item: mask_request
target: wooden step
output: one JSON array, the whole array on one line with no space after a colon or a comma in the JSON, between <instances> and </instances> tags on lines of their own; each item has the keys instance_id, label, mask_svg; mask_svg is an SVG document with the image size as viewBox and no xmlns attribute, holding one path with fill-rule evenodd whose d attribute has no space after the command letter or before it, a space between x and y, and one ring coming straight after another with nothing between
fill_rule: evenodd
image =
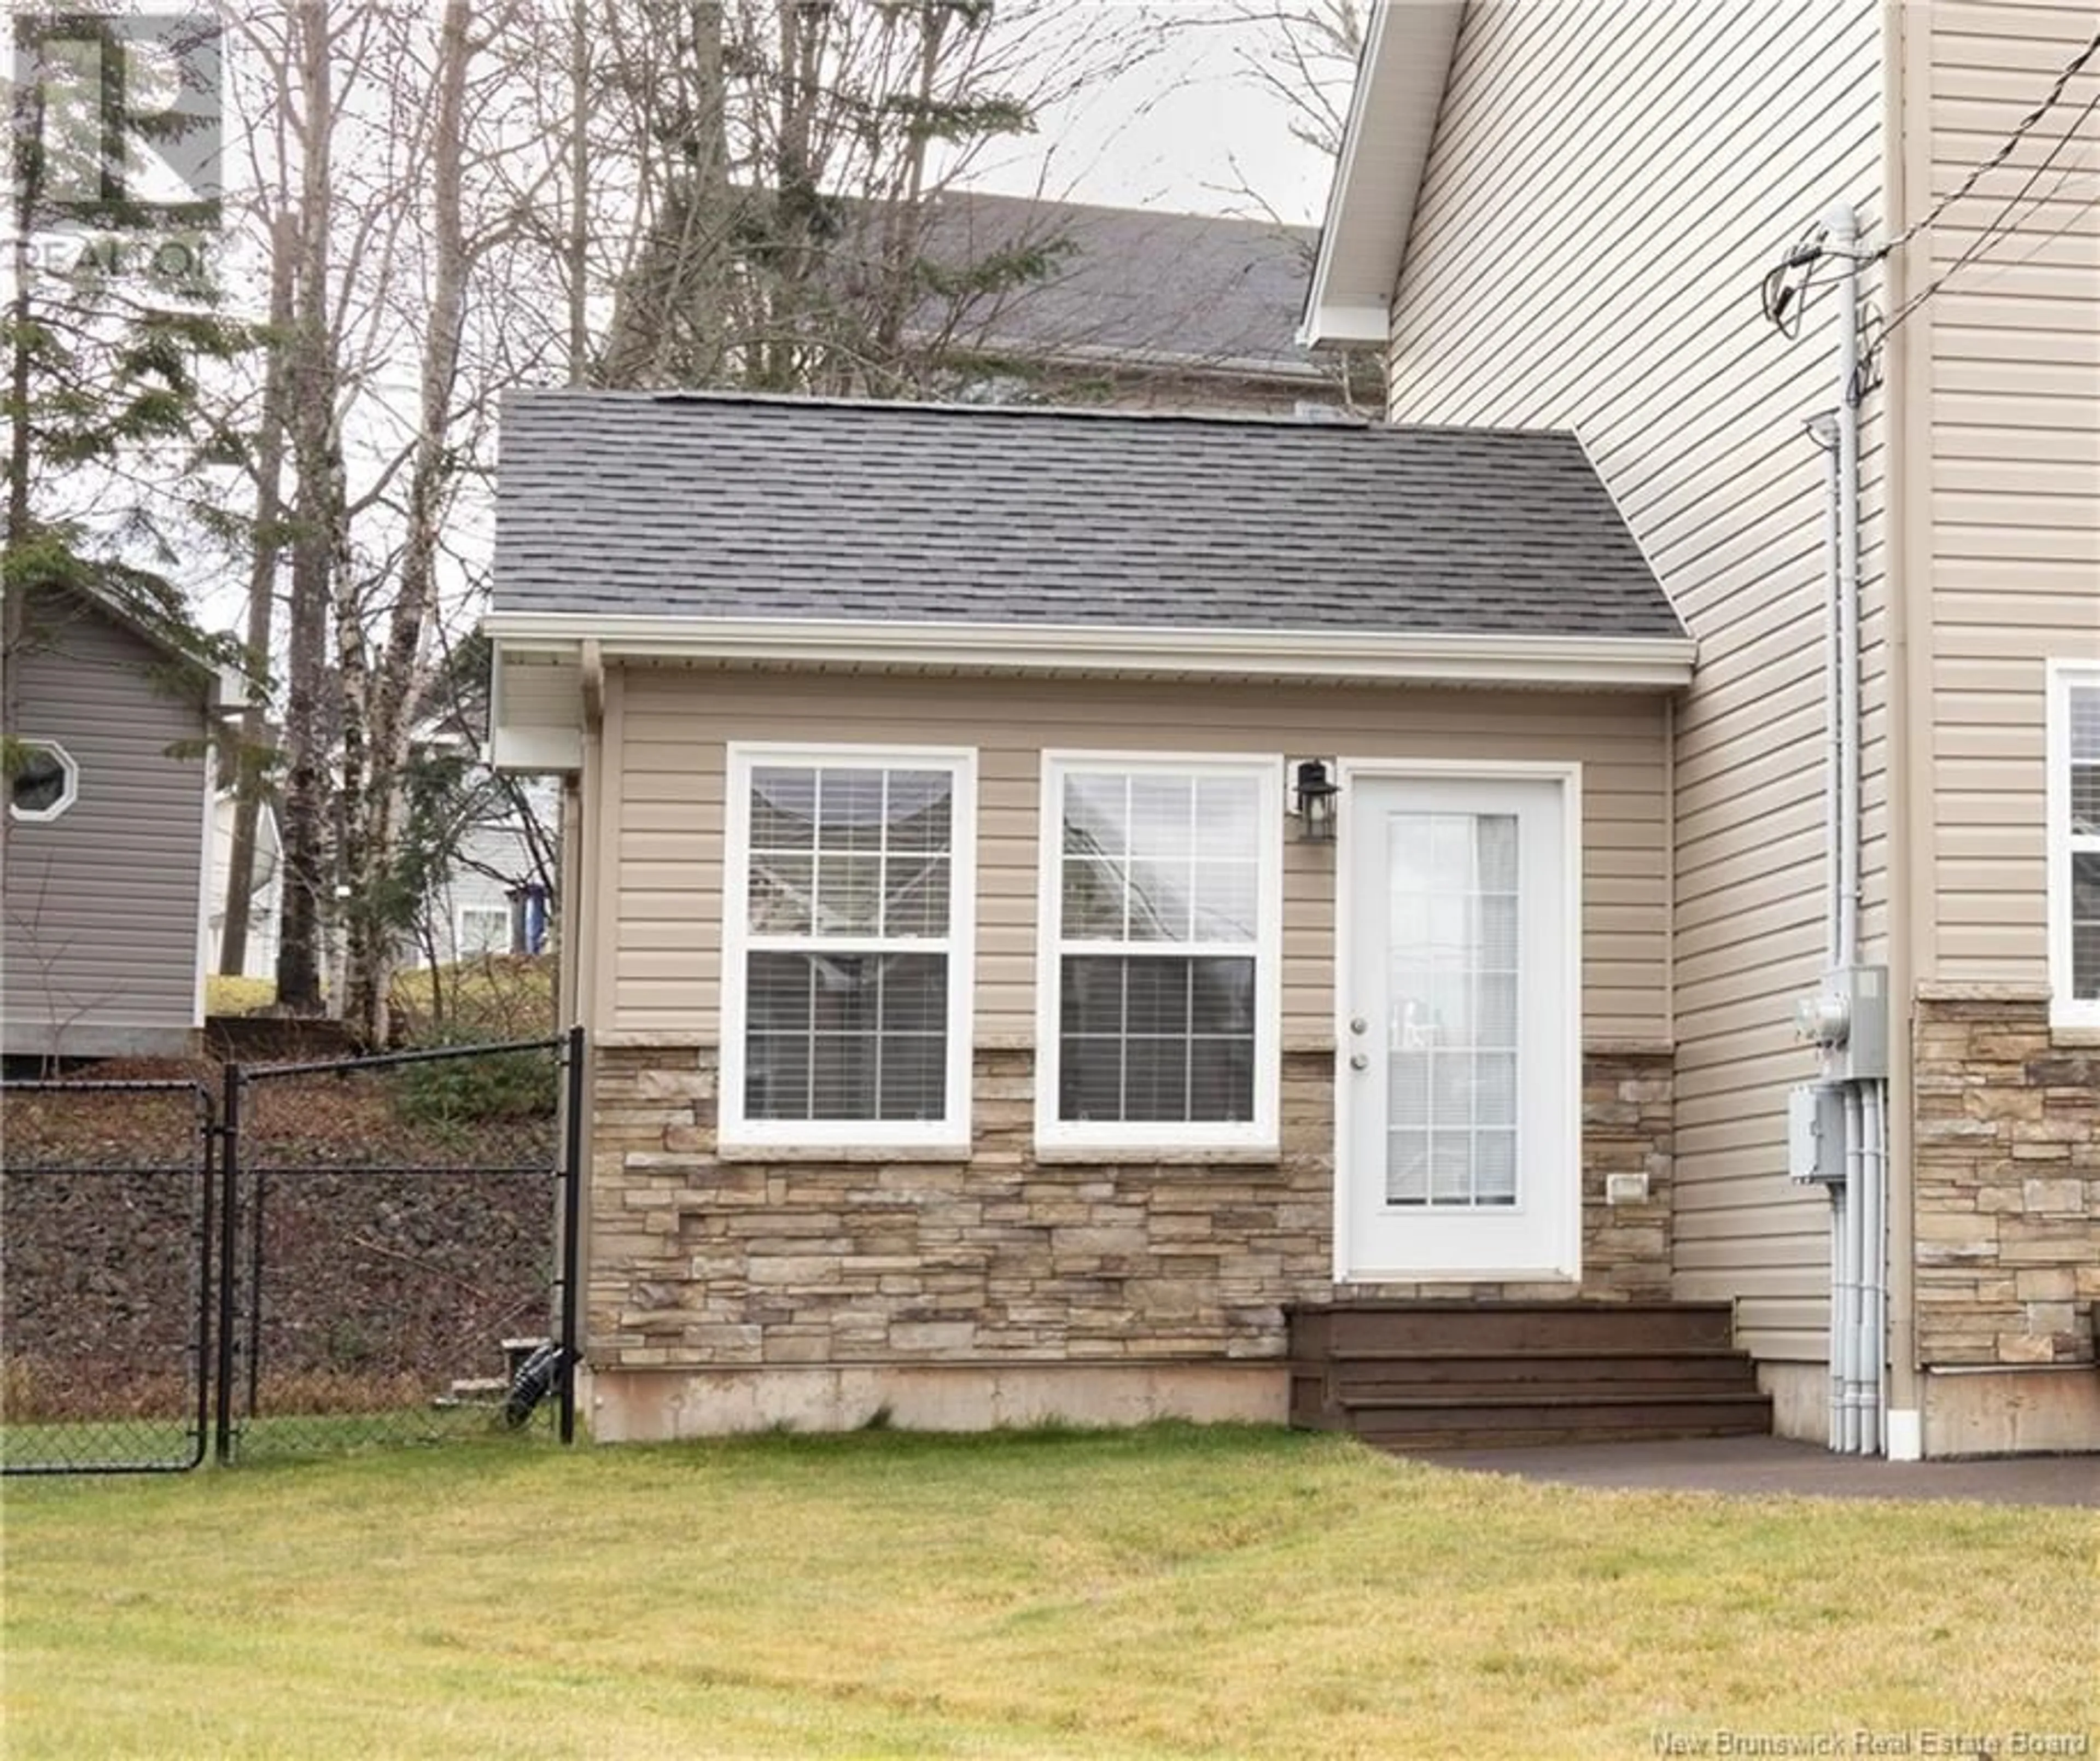
<instances>
[{"instance_id":1,"label":"wooden step","mask_svg":"<svg viewBox=\"0 0 2100 1761\"><path fill-rule=\"evenodd\" d=\"M1518 1353L1554 1349L1665 1350L1732 1346L1733 1316L1728 1304L1549 1302L1499 1303L1426 1300L1361 1302L1294 1309L1290 1317L1292 1356L1313 1358L1341 1353L1462 1351Z\"/></svg>"},{"instance_id":2,"label":"wooden step","mask_svg":"<svg viewBox=\"0 0 2100 1761\"><path fill-rule=\"evenodd\" d=\"M1484 1450L1589 1444L1675 1441L1692 1439L1769 1435L1771 1423L1769 1415L1745 1415L1720 1423L1694 1424L1681 1420L1661 1431L1648 1425L1621 1426L1592 1425L1577 1430L1559 1423L1542 1423L1532 1427L1472 1432L1454 1425L1412 1433L1394 1431L1358 1437L1366 1445L1390 1454L1433 1455L1440 1451L1460 1450Z\"/></svg>"},{"instance_id":3,"label":"wooden step","mask_svg":"<svg viewBox=\"0 0 2100 1761\"><path fill-rule=\"evenodd\" d=\"M1294 1374L1323 1375L1325 1386L1336 1395L1519 1393L1540 1389L1574 1392L1577 1384L1595 1384L1609 1388L1681 1389L1692 1386L1728 1390L1754 1388L1754 1368L1745 1354L1714 1348L1667 1353L1556 1351L1520 1354L1479 1353L1338 1354L1325 1362L1294 1363Z\"/></svg>"},{"instance_id":4,"label":"wooden step","mask_svg":"<svg viewBox=\"0 0 2100 1761\"><path fill-rule=\"evenodd\" d=\"M1343 1428L1372 1444L1458 1446L1466 1445L1639 1437L1652 1438L1766 1433L1771 1428L1771 1402L1758 1393L1699 1394L1665 1396L1604 1394L1546 1396L1518 1401L1407 1400L1339 1402Z\"/></svg>"},{"instance_id":5,"label":"wooden step","mask_svg":"<svg viewBox=\"0 0 2100 1761\"><path fill-rule=\"evenodd\" d=\"M1758 1390L1754 1362L1732 1345L1732 1310L1728 1304L1471 1301L1427 1299L1345 1301L1291 1311L1290 1407L1294 1424L1351 1432L1376 1445L1398 1449L1763 1433L1771 1428L1771 1401Z\"/></svg>"}]
</instances>

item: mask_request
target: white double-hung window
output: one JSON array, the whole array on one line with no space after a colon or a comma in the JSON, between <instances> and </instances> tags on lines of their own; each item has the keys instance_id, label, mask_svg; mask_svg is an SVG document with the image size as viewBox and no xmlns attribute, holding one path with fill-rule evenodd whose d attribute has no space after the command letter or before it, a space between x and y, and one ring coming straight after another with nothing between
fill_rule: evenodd
<instances>
[{"instance_id":1,"label":"white double-hung window","mask_svg":"<svg viewBox=\"0 0 2100 1761\"><path fill-rule=\"evenodd\" d=\"M1209 1150L1273 1153L1277 1142L1282 757L1171 757L1053 752L1044 757L1038 1001L1037 1137L1042 1149L1136 1154Z\"/></svg>"},{"instance_id":2,"label":"white double-hung window","mask_svg":"<svg viewBox=\"0 0 2100 1761\"><path fill-rule=\"evenodd\" d=\"M973 754L964 750L732 744L728 753L720 1115L722 1150L806 1147L967 1150L969 1142L970 1010L975 794Z\"/></svg>"},{"instance_id":3,"label":"white double-hung window","mask_svg":"<svg viewBox=\"0 0 2100 1761\"><path fill-rule=\"evenodd\" d=\"M2053 1020L2057 1025L2100 1028L2100 663L2062 663L2049 669L2048 720L2048 919Z\"/></svg>"}]
</instances>

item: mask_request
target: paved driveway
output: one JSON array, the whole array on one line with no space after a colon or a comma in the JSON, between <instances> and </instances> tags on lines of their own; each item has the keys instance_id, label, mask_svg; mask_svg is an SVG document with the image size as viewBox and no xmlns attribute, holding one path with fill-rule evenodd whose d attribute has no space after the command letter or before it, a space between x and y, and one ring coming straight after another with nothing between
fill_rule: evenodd
<instances>
[{"instance_id":1,"label":"paved driveway","mask_svg":"<svg viewBox=\"0 0 2100 1761\"><path fill-rule=\"evenodd\" d=\"M1746 1495L1790 1495L1860 1498L1960 1499L2010 1504L2100 1507L2100 1454L1903 1463L1833 1454L1820 1446L1778 1438L1754 1437L1639 1443L1611 1443L1424 1452L1420 1458L1441 1466L1502 1473L1598 1488L1713 1491Z\"/></svg>"}]
</instances>

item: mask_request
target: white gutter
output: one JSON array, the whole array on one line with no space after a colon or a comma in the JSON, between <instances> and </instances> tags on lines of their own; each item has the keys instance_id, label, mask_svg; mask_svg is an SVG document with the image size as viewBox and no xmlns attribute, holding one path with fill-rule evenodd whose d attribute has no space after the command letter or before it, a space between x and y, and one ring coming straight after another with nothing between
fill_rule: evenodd
<instances>
[{"instance_id":1,"label":"white gutter","mask_svg":"<svg viewBox=\"0 0 2100 1761\"><path fill-rule=\"evenodd\" d=\"M1368 682L1444 682L1668 691L1689 684L1697 647L1689 637L1631 638L1343 630L1198 630L1171 627L929 623L877 624L840 620L697 618L565 612L496 611L483 617L481 628L496 642L516 651L577 653L592 640L604 659L665 659L717 664L960 669L1004 673L1138 673L1150 676L1274 677Z\"/></svg>"}]
</instances>

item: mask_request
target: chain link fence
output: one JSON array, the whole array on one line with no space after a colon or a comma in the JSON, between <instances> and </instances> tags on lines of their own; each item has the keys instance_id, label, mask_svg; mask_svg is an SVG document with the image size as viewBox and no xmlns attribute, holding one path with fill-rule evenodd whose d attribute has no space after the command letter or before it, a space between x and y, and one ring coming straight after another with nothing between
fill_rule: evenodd
<instances>
[{"instance_id":1,"label":"chain link fence","mask_svg":"<svg viewBox=\"0 0 2100 1761\"><path fill-rule=\"evenodd\" d=\"M227 1398L237 1460L364 1443L436 1442L461 1435L553 1424L558 1402L510 1400L518 1373L556 1337L564 1139L564 1040L546 1040L410 1053L358 1061L234 1069L228 1081L227 1118L234 1152L229 1181L240 1224L233 1269L234 1348Z\"/></svg>"},{"instance_id":2,"label":"chain link fence","mask_svg":"<svg viewBox=\"0 0 2100 1761\"><path fill-rule=\"evenodd\" d=\"M207 1375L214 1215L214 1097L203 1084L182 1080L39 1080L0 1084L0 1466L11 1473L183 1470L202 1460L208 1438Z\"/></svg>"},{"instance_id":3,"label":"chain link fence","mask_svg":"<svg viewBox=\"0 0 2100 1761\"><path fill-rule=\"evenodd\" d=\"M9 1473L184 1470L212 1454L226 1461L509 1432L573 1436L574 1273L563 1249L578 1230L581 1035L318 1063L225 1066L218 1093L201 1080L46 1080L5 1084L0 1102L0 1468Z\"/></svg>"}]
</instances>

